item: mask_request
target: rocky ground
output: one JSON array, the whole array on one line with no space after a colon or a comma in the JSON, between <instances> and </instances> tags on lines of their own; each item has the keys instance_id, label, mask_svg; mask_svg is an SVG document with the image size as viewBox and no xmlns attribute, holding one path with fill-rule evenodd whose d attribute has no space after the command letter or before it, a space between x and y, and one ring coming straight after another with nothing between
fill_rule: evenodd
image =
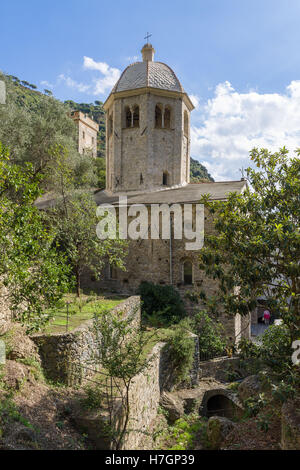
<instances>
[{"instance_id":1,"label":"rocky ground","mask_svg":"<svg viewBox=\"0 0 300 470\"><path fill-rule=\"evenodd\" d=\"M281 409L281 405L276 406L264 405L255 416L242 414L235 419L214 416L209 419L201 416L204 394L217 390L234 400L238 406L245 404L249 398L258 397L262 391L258 376L248 376L242 383L232 385L220 382L210 377L202 378L197 387L162 393L158 414L147 434L142 439L141 449L149 450L156 449L187 449L266 450L276 450L282 448L300 448L300 404L288 403ZM56 450L80 450L95 449L96 445L80 430L75 410L81 404L80 400L85 396L84 389L53 385L45 379L35 345L26 335L23 329L15 325L7 324L0 328L0 336L5 339L7 347L7 360L5 365L0 367L0 449L5 450ZM284 413L284 437L282 428L282 409Z\"/></svg>"},{"instance_id":2,"label":"rocky ground","mask_svg":"<svg viewBox=\"0 0 300 470\"><path fill-rule=\"evenodd\" d=\"M78 431L73 424L70 406L75 396L79 397L82 391L63 387L52 386L44 378L35 346L20 327L7 324L2 327L0 333L5 336L8 345L7 354L8 359L0 371L0 446L1 450L38 449L48 450L61 449L85 449L92 448L92 445L83 434Z\"/></svg>"}]
</instances>

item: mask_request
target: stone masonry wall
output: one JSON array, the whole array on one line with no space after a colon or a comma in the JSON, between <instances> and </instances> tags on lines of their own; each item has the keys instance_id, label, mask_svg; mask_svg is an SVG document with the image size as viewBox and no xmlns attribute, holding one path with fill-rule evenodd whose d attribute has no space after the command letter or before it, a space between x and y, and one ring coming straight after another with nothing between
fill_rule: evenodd
<instances>
[{"instance_id":1,"label":"stone masonry wall","mask_svg":"<svg viewBox=\"0 0 300 470\"><path fill-rule=\"evenodd\" d=\"M162 357L165 353L165 343L157 343L150 354L154 356L151 365L147 371L136 376L132 385L130 392L130 418L129 429L133 429L127 436L122 449L137 449L140 443L156 416L160 398L161 388L160 378L162 374L161 367Z\"/></svg>"},{"instance_id":2,"label":"stone masonry wall","mask_svg":"<svg viewBox=\"0 0 300 470\"><path fill-rule=\"evenodd\" d=\"M128 96L114 100L107 112L107 126L109 117L113 122L112 132L108 132L106 136L107 189L114 191L120 191L143 190L163 186L163 171L168 173L168 185L184 184L189 178L187 172L189 168L189 136L184 140L183 131L183 112L190 113L183 101L182 97L156 95L154 90L132 96ZM158 104L163 110L167 105L171 111L171 123L170 128L155 128L155 108ZM125 121L125 107L133 108L139 106L139 127L132 127L126 128ZM183 144L185 140L185 149Z\"/></svg>"},{"instance_id":3,"label":"stone masonry wall","mask_svg":"<svg viewBox=\"0 0 300 470\"><path fill-rule=\"evenodd\" d=\"M170 370L170 365L168 349L165 343L160 342L155 345L149 356L153 358L150 367L144 372L135 377L130 392L129 400L130 402L130 421L128 429L131 429L124 442L123 449L137 449L154 419L156 418L161 394L163 390L169 390L172 385L172 370ZM198 343L196 335L190 334L195 341L195 355L193 364L190 371L191 385L195 387L198 383L199 357ZM116 406L116 414L120 411ZM123 418L118 416L119 420Z\"/></svg>"},{"instance_id":4,"label":"stone masonry wall","mask_svg":"<svg viewBox=\"0 0 300 470\"><path fill-rule=\"evenodd\" d=\"M42 362L42 365L48 377L53 380L68 384L80 382L83 377L90 375L88 367L95 368L98 348L97 338L92 328L93 319L85 322L79 327L69 332L49 335L43 334L37 334L30 336L38 347ZM122 302L111 311L112 316L118 312L122 312L125 319L134 314L134 321L136 325L140 325L140 298L137 296L132 296ZM79 363L81 367L78 369Z\"/></svg>"}]
</instances>

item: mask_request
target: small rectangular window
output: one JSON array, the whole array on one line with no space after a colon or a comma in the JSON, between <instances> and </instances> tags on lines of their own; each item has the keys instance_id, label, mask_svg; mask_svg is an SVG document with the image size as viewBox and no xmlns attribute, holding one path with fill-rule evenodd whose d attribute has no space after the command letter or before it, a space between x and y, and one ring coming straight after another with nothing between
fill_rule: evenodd
<instances>
[{"instance_id":1,"label":"small rectangular window","mask_svg":"<svg viewBox=\"0 0 300 470\"><path fill-rule=\"evenodd\" d=\"M115 266L109 265L109 279L114 280L118 279L117 278L117 268Z\"/></svg>"}]
</instances>

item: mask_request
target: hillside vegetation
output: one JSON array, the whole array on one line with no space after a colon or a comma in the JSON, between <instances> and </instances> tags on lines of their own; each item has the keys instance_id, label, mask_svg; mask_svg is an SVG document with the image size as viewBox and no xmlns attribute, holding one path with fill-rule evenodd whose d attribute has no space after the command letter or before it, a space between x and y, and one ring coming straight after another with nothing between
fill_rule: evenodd
<instances>
[{"instance_id":1,"label":"hillside vegetation","mask_svg":"<svg viewBox=\"0 0 300 470\"><path fill-rule=\"evenodd\" d=\"M50 144L58 143L64 145L73 161L73 166L78 162L77 174L81 174L84 169L85 176L85 185L96 186L103 188L105 184L105 161L101 158L95 160L87 172L87 165L78 154L76 146L76 128L69 115L72 110L80 111L86 114L99 124L97 143L97 157L105 157L105 114L102 101L97 100L93 103L77 103L71 100L67 100L63 103L52 96L52 91L45 89L42 94L35 85L11 75L0 74L0 78L5 80L7 89L7 105L0 113L1 123L0 140L11 149L11 154L24 161L34 161L37 151L44 165L48 160L48 155L40 155L43 147L47 153ZM190 172L191 182L214 181L204 166L196 160L191 158ZM14 109L18 107L18 114Z\"/></svg>"}]
</instances>

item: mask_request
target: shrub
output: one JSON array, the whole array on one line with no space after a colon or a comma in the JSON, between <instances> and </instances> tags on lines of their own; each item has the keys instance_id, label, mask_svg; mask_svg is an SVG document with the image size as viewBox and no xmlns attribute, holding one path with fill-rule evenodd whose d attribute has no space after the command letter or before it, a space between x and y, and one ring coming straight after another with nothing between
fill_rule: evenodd
<instances>
[{"instance_id":1,"label":"shrub","mask_svg":"<svg viewBox=\"0 0 300 470\"><path fill-rule=\"evenodd\" d=\"M143 315L151 324L156 323L155 326L169 326L170 324L177 323L185 316L185 312L184 305L179 293L173 286L165 285L157 285L147 282L142 282L139 287L138 293L141 295Z\"/></svg>"},{"instance_id":2,"label":"shrub","mask_svg":"<svg viewBox=\"0 0 300 470\"><path fill-rule=\"evenodd\" d=\"M190 379L189 373L192 367L194 358L195 348L195 342L193 338L189 337L189 331L190 323L187 319L183 319L178 325L173 326L172 330L173 330L167 341L169 348L171 365L173 369L176 380L179 383L185 381L189 381Z\"/></svg>"},{"instance_id":3,"label":"shrub","mask_svg":"<svg viewBox=\"0 0 300 470\"><path fill-rule=\"evenodd\" d=\"M287 326L283 325L271 325L262 337L262 342L260 350L260 355L264 363L271 368L276 371L284 371L287 364L291 364L291 356L292 352L291 343L292 343L291 339L290 332Z\"/></svg>"},{"instance_id":4,"label":"shrub","mask_svg":"<svg viewBox=\"0 0 300 470\"><path fill-rule=\"evenodd\" d=\"M199 415L195 414L185 415L181 418L175 421L174 425L169 427L162 435L162 442L160 442L160 449L177 450L189 450L195 448L195 444L201 442L205 441L206 437L206 431L207 423L203 419L199 419Z\"/></svg>"},{"instance_id":5,"label":"shrub","mask_svg":"<svg viewBox=\"0 0 300 470\"><path fill-rule=\"evenodd\" d=\"M219 355L223 353L226 347L226 342L223 337L224 333L223 327L221 323L216 321L208 315L206 311L202 310L195 315L193 322L193 329L194 333L198 335L199 339L199 348L200 354L204 354L211 357Z\"/></svg>"},{"instance_id":6,"label":"shrub","mask_svg":"<svg viewBox=\"0 0 300 470\"><path fill-rule=\"evenodd\" d=\"M241 338L238 346L239 352L239 354L242 359L257 358L259 358L258 357L260 353L260 348L255 344L251 341L245 338Z\"/></svg>"}]
</instances>

